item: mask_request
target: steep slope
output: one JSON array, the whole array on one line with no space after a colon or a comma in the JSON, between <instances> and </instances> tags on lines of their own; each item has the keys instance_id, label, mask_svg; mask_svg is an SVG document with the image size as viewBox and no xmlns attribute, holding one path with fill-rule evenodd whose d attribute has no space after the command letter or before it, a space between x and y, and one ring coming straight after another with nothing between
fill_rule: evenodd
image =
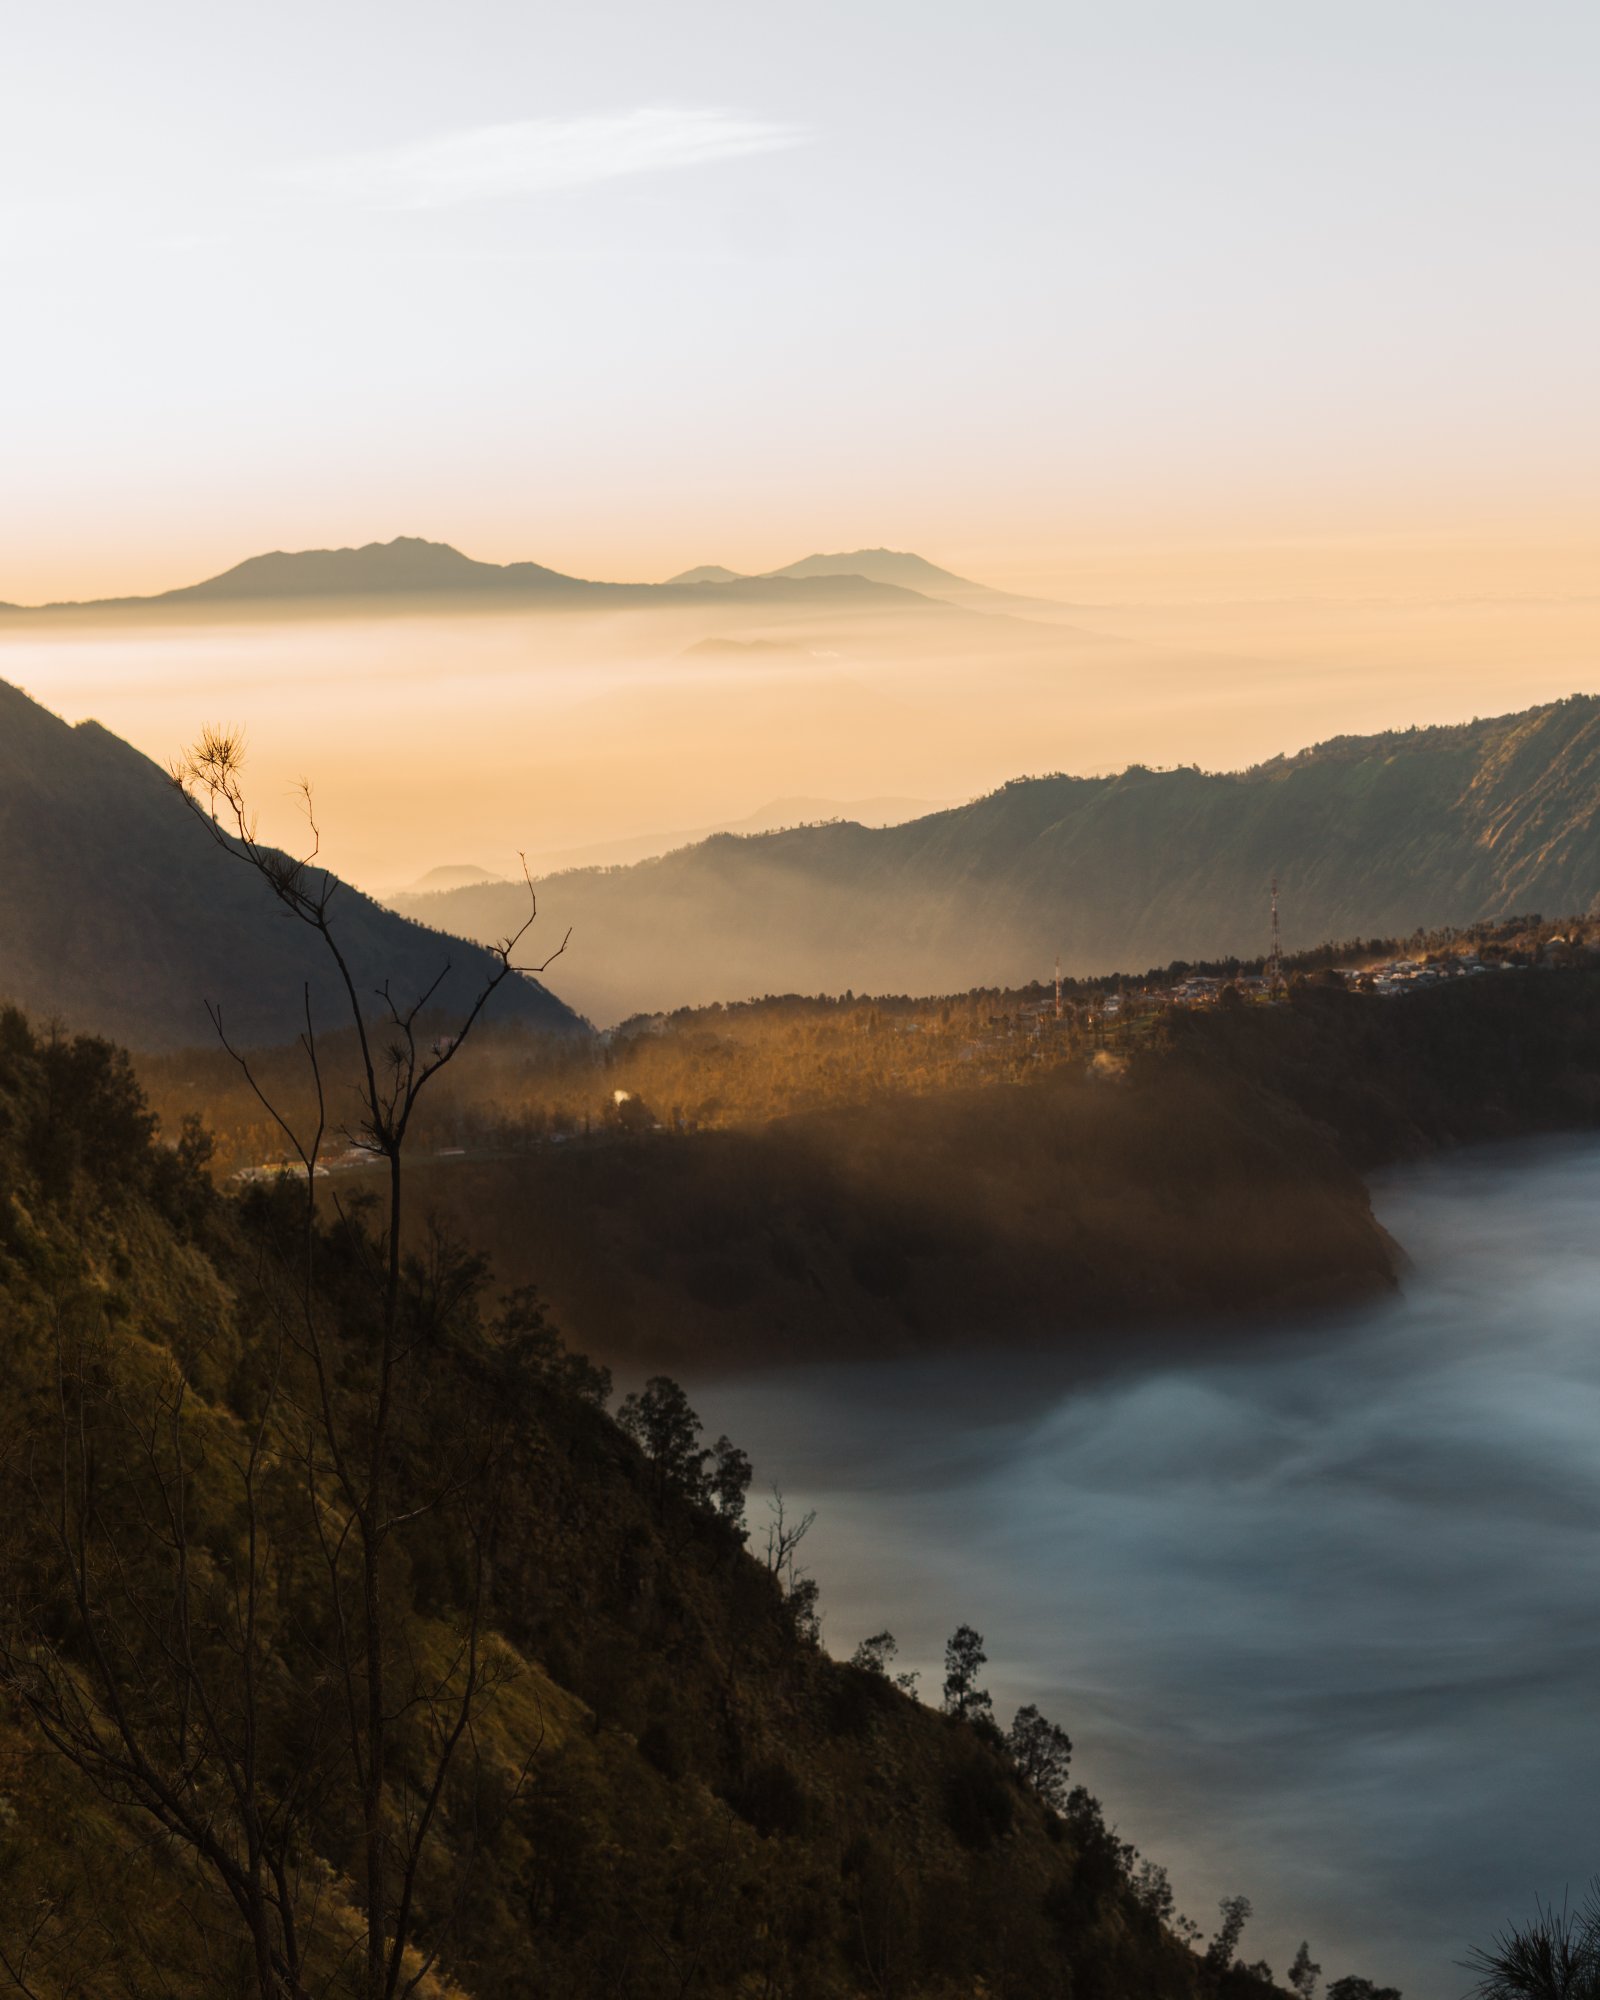
<instances>
[{"instance_id":1,"label":"steep slope","mask_svg":"<svg viewBox=\"0 0 1600 2000\"><path fill-rule=\"evenodd\" d=\"M1102 972L1216 954L1260 955L1266 946L1268 883L1279 877L1286 946L1463 921L1516 909L1585 910L1600 889L1600 698L1580 696L1508 717L1331 742L1233 775L1132 768L1116 777L1021 779L974 803L894 827L814 826L749 839L718 838L628 870L555 876L544 891L552 916L580 927L587 940L583 974L563 989L594 1018L782 990L932 992L1025 981L1046 973L1058 948L1070 972ZM479 888L407 906L430 921L480 937L503 927L505 892Z\"/></svg>"},{"instance_id":2,"label":"steep slope","mask_svg":"<svg viewBox=\"0 0 1600 2000\"><path fill-rule=\"evenodd\" d=\"M319 1023L339 1022L344 1012L330 966L311 933L287 914L252 871L219 849L154 763L93 722L72 727L0 681L0 996L144 1046L182 1046L212 1037L204 1002L219 1005L230 1034L246 1042L292 1039L302 1025L305 988ZM344 887L336 911L358 986L365 995L392 978L396 994L421 994L448 965L435 999L442 1012L455 1012L493 967L482 948L428 932ZM509 980L492 1003L496 1015L564 1033L581 1028L569 1009L532 980Z\"/></svg>"},{"instance_id":3,"label":"steep slope","mask_svg":"<svg viewBox=\"0 0 1600 2000\"><path fill-rule=\"evenodd\" d=\"M673 2000L673 1996L1041 2000L1269 2000L1271 1986L1241 1969L1204 1967L1174 1934L1166 1884L1115 1837L1087 1793L1027 1782L992 1726L932 1712L877 1671L832 1662L816 1641L815 1600L744 1551L732 1501L706 1493L684 1448L646 1433L649 1455L603 1413L604 1382L561 1348L526 1297L492 1318L480 1270L442 1250L403 1275L407 1362L390 1387L382 1610L396 1755L375 1805L340 1737L365 1711L340 1701L366 1674L327 1524L338 1511L327 1469L297 1456L311 1402L300 1335L285 1354L279 1305L309 1258L330 1435L363 1410L373 1346L369 1242L350 1218L307 1241L293 1188L219 1201L187 1155L153 1146L125 1068L106 1045L36 1040L17 1015L0 1012L0 1296L8 1337L0 1425L30 1449L0 1454L6 1588L0 1599L0 1763L8 1811L0 1819L0 1952L42 1995L156 1993L178 2000L262 1991L232 1893L261 1842L277 1855L261 1926L292 1910L302 1977L270 1986L352 2000L360 1985L361 1828L374 1812L403 1855L464 1674L462 1634L475 1632L473 1731L449 1769L404 1906L429 1957L408 1987L428 2000ZM85 1712L107 1717L106 1732L73 1733ZM72 1530L56 1538L57 1491Z\"/></svg>"}]
</instances>

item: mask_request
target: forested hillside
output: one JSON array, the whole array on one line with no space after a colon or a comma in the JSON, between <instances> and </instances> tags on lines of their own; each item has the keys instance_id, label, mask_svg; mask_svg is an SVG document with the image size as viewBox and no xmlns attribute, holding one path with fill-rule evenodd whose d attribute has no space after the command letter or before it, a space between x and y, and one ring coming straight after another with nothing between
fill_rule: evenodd
<instances>
[{"instance_id":1,"label":"forested hillside","mask_svg":"<svg viewBox=\"0 0 1600 2000\"><path fill-rule=\"evenodd\" d=\"M156 765L94 722L71 726L0 681L0 997L141 1046L174 1047L213 1039L205 1003L219 1007L230 1036L242 1043L290 1040L304 1023L307 986L314 1019L348 1018L333 966L313 935L284 911L261 876L221 849ZM367 1001L388 981L404 1004L431 988L436 1005L456 1011L494 967L489 952L409 923L349 887L339 886L333 907L353 977ZM531 979L506 981L492 1002L495 1014L566 1034L581 1028L571 1011Z\"/></svg>"},{"instance_id":2,"label":"forested hillside","mask_svg":"<svg viewBox=\"0 0 1600 2000\"><path fill-rule=\"evenodd\" d=\"M1395 932L1523 910L1586 910L1600 890L1600 697L1578 696L1505 718L1335 741L1234 774L1132 768L1115 777L1021 779L969 805L884 829L837 823L748 838L721 836L631 868L555 876L541 890L552 915L584 940L556 987L597 1022L678 1005L789 991L925 993L1020 983L1046 975L1058 949L1070 973L1264 950L1271 877L1280 879L1285 945ZM418 918L482 938L502 929L511 896L482 886L403 903Z\"/></svg>"},{"instance_id":3,"label":"forested hillside","mask_svg":"<svg viewBox=\"0 0 1600 2000\"><path fill-rule=\"evenodd\" d=\"M1281 1324L1283 1313L1377 1294L1395 1282L1395 1247L1374 1218L1363 1175L1437 1148L1600 1124L1600 932L1572 922L1557 960L1539 942L1550 922L1475 947L1509 969L1446 981L1393 999L1347 989L1323 970L1297 971L1282 1004L1242 1000L1097 1017L1073 987L1062 1022L1018 1009L1019 995L902 1003L782 1001L698 1012L579 1051L510 1031L477 1041L416 1121L418 1204L490 1248L508 1282L535 1278L596 1353L620 1366L708 1370L1036 1342L1088 1368L1180 1343L1192 1354L1241 1326ZM257 1099L222 1052L189 1051L141 1064L168 1123L199 1113L216 1129L224 1169L263 1172L284 1150ZM302 1053L260 1052L256 1075L303 1121L315 1102ZM327 1041L322 1075L341 1094L355 1082L348 1043ZM346 1161L331 1186L377 1180L373 1170Z\"/></svg>"},{"instance_id":4,"label":"forested hillside","mask_svg":"<svg viewBox=\"0 0 1600 2000\"><path fill-rule=\"evenodd\" d=\"M599 1352L620 1366L720 1370L1034 1343L1091 1368L1170 1341L1202 1353L1223 1325L1372 1296L1394 1283L1393 1253L1360 1180L1321 1131L1284 1104L1195 1070L1162 1063L1118 1086L1066 1071L1035 1083L888 1100L778 1120L753 1130L663 1135L424 1163L417 1184L429 1208L494 1245L508 1278L538 1277Z\"/></svg>"},{"instance_id":5,"label":"forested hillside","mask_svg":"<svg viewBox=\"0 0 1600 2000\"><path fill-rule=\"evenodd\" d=\"M223 1200L207 1184L199 1133L161 1147L122 1057L102 1042L40 1038L11 1010L0 1016L0 1305L7 1353L0 1453L7 1584L0 1615L0 1960L18 1989L45 1999L415 1993L457 2000L1005 1995L1020 2000L1262 1995L1264 1974L1238 1965L1231 1919L1208 1957L1188 1948L1160 1871L1138 1862L1068 1777L1066 1737L1034 1713L1003 1732L986 1716L978 1635L957 1636L942 1714L895 1685L886 1640L845 1666L819 1646L815 1591L783 1546L742 1524L751 1469L733 1444L701 1452L690 1414L665 1382L608 1417L604 1376L565 1351L526 1292L492 1307L483 1266L433 1234L404 1263L386 1306L383 1244L356 1208L307 1235L303 1182Z\"/></svg>"}]
</instances>

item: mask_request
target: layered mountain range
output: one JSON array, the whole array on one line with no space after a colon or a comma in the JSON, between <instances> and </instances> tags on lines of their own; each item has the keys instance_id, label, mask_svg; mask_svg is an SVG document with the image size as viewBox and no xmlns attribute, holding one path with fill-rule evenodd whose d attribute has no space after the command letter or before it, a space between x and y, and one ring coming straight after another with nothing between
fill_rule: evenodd
<instances>
[{"instance_id":1,"label":"layered mountain range","mask_svg":"<svg viewBox=\"0 0 1600 2000\"><path fill-rule=\"evenodd\" d=\"M1277 876L1286 948L1524 911L1585 911L1600 891L1600 697L1579 696L1507 717L1333 741L1232 774L1133 767L1112 778L1023 778L969 804L881 827L843 820L746 835L719 834L633 866L577 868L543 878L538 959L572 926L573 946L550 975L557 993L520 978L498 995L497 1010L561 1032L643 1011L784 991L946 992L1046 977L1058 949L1070 973L1102 973L1216 955L1260 956L1267 943L1269 883ZM94 722L72 727L0 682L0 996L150 1048L208 1038L204 1001L221 1004L231 1032L245 1041L290 1040L300 1027L307 984L319 1018L338 1012L313 940L183 806L162 770ZM483 948L517 927L527 904L520 885L486 881L399 898L393 911L341 884L339 918L363 990L423 991L448 966L436 999L449 1012L493 966Z\"/></svg>"},{"instance_id":2,"label":"layered mountain range","mask_svg":"<svg viewBox=\"0 0 1600 2000\"><path fill-rule=\"evenodd\" d=\"M476 560L447 544L400 536L390 542L336 549L267 553L252 557L213 577L146 597L125 597L35 606L0 605L0 611L93 612L288 612L307 607L324 611L344 601L369 609L390 599L404 606L422 599L446 598L454 606L638 607L731 606L757 613L769 607L877 611L1053 615L1064 608L1040 601L1016 599L954 575L915 555L883 550L812 556L775 571L746 576L714 565L687 572L664 583L604 581L575 577L526 560L499 565Z\"/></svg>"},{"instance_id":3,"label":"layered mountain range","mask_svg":"<svg viewBox=\"0 0 1600 2000\"><path fill-rule=\"evenodd\" d=\"M1236 773L1130 768L1115 776L1023 778L969 804L880 829L842 822L747 837L721 835L629 868L580 870L549 878L540 905L576 934L560 988L596 1019L773 991L945 992L1045 977L1058 950L1069 972L1099 973L1229 953L1257 957L1267 948L1270 881L1278 877L1286 947L1537 909L1553 913L1587 909L1600 889L1600 697L1576 696L1507 717L1334 740ZM400 903L410 915L472 937L502 932L516 892L490 885Z\"/></svg>"},{"instance_id":4,"label":"layered mountain range","mask_svg":"<svg viewBox=\"0 0 1600 2000\"><path fill-rule=\"evenodd\" d=\"M854 576L882 586L905 590L981 612L1009 611L1031 616L1058 614L1064 607L1056 603L1004 593L955 574L914 553L881 549L815 554L770 571L745 574L714 564L698 566L668 580L675 587L782 581L834 580Z\"/></svg>"}]
</instances>

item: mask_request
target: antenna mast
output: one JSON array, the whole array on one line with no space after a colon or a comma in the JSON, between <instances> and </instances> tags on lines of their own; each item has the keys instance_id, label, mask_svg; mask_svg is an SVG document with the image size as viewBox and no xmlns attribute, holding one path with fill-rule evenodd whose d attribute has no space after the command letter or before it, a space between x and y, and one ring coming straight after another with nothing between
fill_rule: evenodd
<instances>
[{"instance_id":1,"label":"antenna mast","mask_svg":"<svg viewBox=\"0 0 1600 2000\"><path fill-rule=\"evenodd\" d=\"M1058 950L1055 962L1054 993L1054 1017L1058 1022L1062 1017L1062 983L1060 954Z\"/></svg>"},{"instance_id":2,"label":"antenna mast","mask_svg":"<svg viewBox=\"0 0 1600 2000\"><path fill-rule=\"evenodd\" d=\"M1271 948L1269 962L1269 991L1275 999L1283 987L1278 881L1275 871L1271 880Z\"/></svg>"}]
</instances>

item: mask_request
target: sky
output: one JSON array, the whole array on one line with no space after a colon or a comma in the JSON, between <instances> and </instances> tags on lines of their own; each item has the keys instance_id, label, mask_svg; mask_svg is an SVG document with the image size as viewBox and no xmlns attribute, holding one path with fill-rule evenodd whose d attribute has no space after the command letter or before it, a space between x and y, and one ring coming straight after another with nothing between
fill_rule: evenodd
<instances>
[{"instance_id":1,"label":"sky","mask_svg":"<svg viewBox=\"0 0 1600 2000\"><path fill-rule=\"evenodd\" d=\"M1600 11L1576 0L1124 0L1119 4L821 4L782 15L706 0L536 10L498 0L232 8L78 3L11 19L0 87L0 374L7 475L0 489L0 600L147 592L207 575L255 551L428 535L492 560L530 558L586 575L661 576L702 560L760 569L819 547L908 546L991 582L1076 596L1582 591L1600 532L1600 400L1593 391L1600 269L1594 254Z\"/></svg>"}]
</instances>

